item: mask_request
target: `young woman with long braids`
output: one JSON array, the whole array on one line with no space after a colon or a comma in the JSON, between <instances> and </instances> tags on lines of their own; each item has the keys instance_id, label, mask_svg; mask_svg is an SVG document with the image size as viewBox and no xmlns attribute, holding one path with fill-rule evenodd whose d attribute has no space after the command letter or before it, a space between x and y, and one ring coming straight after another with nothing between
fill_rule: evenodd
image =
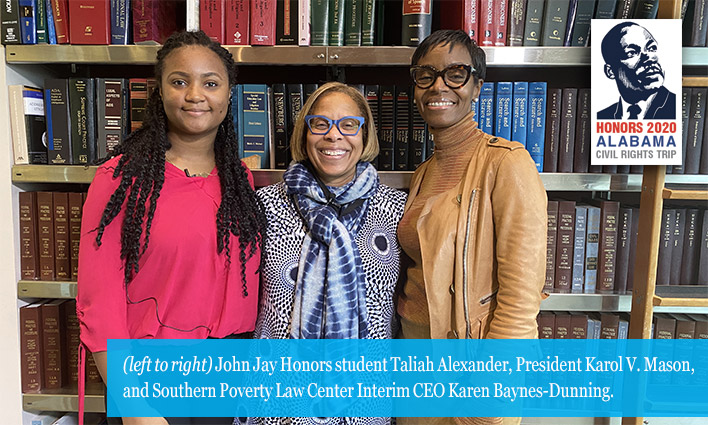
<instances>
[{"instance_id":1,"label":"young woman with long braids","mask_svg":"<svg viewBox=\"0 0 708 425\"><path fill-rule=\"evenodd\" d=\"M106 340L113 338L220 338L233 337L254 330L257 309L261 237L265 228L265 217L253 189L252 175L237 156L237 140L230 109L230 89L236 82L236 66L230 53L202 32L183 32L172 35L158 52L155 73L159 85L149 98L144 124L117 146L99 168L89 190L83 213L79 263L77 310L81 331L82 346L92 352L102 376L106 380ZM188 420L170 421L160 418L124 418L123 424L189 423Z\"/></svg>"}]
</instances>

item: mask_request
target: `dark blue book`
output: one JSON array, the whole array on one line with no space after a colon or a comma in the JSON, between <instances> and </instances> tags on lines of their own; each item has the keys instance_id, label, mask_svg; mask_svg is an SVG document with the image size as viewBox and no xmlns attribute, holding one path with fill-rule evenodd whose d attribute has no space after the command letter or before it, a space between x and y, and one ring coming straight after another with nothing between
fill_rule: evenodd
<instances>
[{"instance_id":1,"label":"dark blue book","mask_svg":"<svg viewBox=\"0 0 708 425\"><path fill-rule=\"evenodd\" d=\"M510 82L498 82L496 84L496 88L495 111L496 109L495 121L496 125L494 134L499 137L502 137L508 140L511 139L512 104L512 98L513 84Z\"/></svg>"},{"instance_id":2,"label":"dark blue book","mask_svg":"<svg viewBox=\"0 0 708 425\"><path fill-rule=\"evenodd\" d=\"M512 125L511 140L516 141L526 146L527 132L527 124L528 118L527 114L528 98L528 82L515 82L513 88L513 116Z\"/></svg>"},{"instance_id":3,"label":"dark blue book","mask_svg":"<svg viewBox=\"0 0 708 425\"><path fill-rule=\"evenodd\" d=\"M288 158L289 142L288 135L289 123L287 95L285 84L278 83L272 85L273 97L273 130L274 141L273 145L274 149L274 161L273 168L278 169L286 169L289 163Z\"/></svg>"},{"instance_id":4,"label":"dark blue book","mask_svg":"<svg viewBox=\"0 0 708 425\"><path fill-rule=\"evenodd\" d=\"M22 40L22 44L37 44L36 21L36 8L37 0L19 0L20 23Z\"/></svg>"},{"instance_id":5,"label":"dark blue book","mask_svg":"<svg viewBox=\"0 0 708 425\"><path fill-rule=\"evenodd\" d=\"M571 46L572 41L573 33L575 29L577 16L578 4L580 0L570 0L566 22L566 28L564 37L563 46Z\"/></svg>"},{"instance_id":6,"label":"dark blue book","mask_svg":"<svg viewBox=\"0 0 708 425\"><path fill-rule=\"evenodd\" d=\"M527 129L527 139L526 146L540 173L543 169L544 141L545 136L546 102L547 82L531 82L529 85L528 115L529 119Z\"/></svg>"},{"instance_id":7,"label":"dark blue book","mask_svg":"<svg viewBox=\"0 0 708 425\"><path fill-rule=\"evenodd\" d=\"M130 20L131 14L131 0L110 0L110 13L111 35L110 44L119 45L127 45L131 43L130 37L131 31L130 32L131 24Z\"/></svg>"},{"instance_id":8,"label":"dark blue book","mask_svg":"<svg viewBox=\"0 0 708 425\"><path fill-rule=\"evenodd\" d=\"M479 98L480 107L479 116L479 128L484 132L488 134L494 134L494 97L495 83L489 82L485 82L482 86Z\"/></svg>"},{"instance_id":9,"label":"dark blue book","mask_svg":"<svg viewBox=\"0 0 708 425\"><path fill-rule=\"evenodd\" d=\"M238 143L238 152L239 158L243 158L243 132L241 125L243 119L242 114L242 109L241 105L242 101L242 85L234 85L231 90L231 109L233 125L237 135Z\"/></svg>"},{"instance_id":10,"label":"dark blue book","mask_svg":"<svg viewBox=\"0 0 708 425\"><path fill-rule=\"evenodd\" d=\"M409 86L396 86L396 104L395 123L394 158L394 170L399 171L404 171L409 170L409 151L410 129L410 97Z\"/></svg>"},{"instance_id":11,"label":"dark blue book","mask_svg":"<svg viewBox=\"0 0 708 425\"><path fill-rule=\"evenodd\" d=\"M578 0L575 16L575 21L571 39L570 46L576 46L583 47L588 46L588 44L591 20L594 16L597 0Z\"/></svg>"},{"instance_id":12,"label":"dark blue book","mask_svg":"<svg viewBox=\"0 0 708 425\"><path fill-rule=\"evenodd\" d=\"M585 257L586 234L588 206L576 206L574 241L573 268L571 290L572 293L583 293Z\"/></svg>"},{"instance_id":13,"label":"dark blue book","mask_svg":"<svg viewBox=\"0 0 708 425\"><path fill-rule=\"evenodd\" d=\"M57 39L52 7L51 0L45 0L46 25L46 29L47 43L50 44L57 44Z\"/></svg>"},{"instance_id":14,"label":"dark blue book","mask_svg":"<svg viewBox=\"0 0 708 425\"><path fill-rule=\"evenodd\" d=\"M474 112L474 118L478 125L479 127L480 119L480 101L478 98L476 101L472 101L471 107Z\"/></svg>"},{"instance_id":15,"label":"dark blue book","mask_svg":"<svg viewBox=\"0 0 708 425\"><path fill-rule=\"evenodd\" d=\"M244 157L256 155L260 158L259 168L266 169L270 167L269 133L268 88L265 84L244 84L242 98L243 119L242 123L243 133L243 153Z\"/></svg>"},{"instance_id":16,"label":"dark blue book","mask_svg":"<svg viewBox=\"0 0 708 425\"><path fill-rule=\"evenodd\" d=\"M45 108L45 115L47 127L47 139L48 161L48 165L72 165L71 135L69 124L71 120L69 105L69 88L67 79L46 79L44 84Z\"/></svg>"}]
</instances>

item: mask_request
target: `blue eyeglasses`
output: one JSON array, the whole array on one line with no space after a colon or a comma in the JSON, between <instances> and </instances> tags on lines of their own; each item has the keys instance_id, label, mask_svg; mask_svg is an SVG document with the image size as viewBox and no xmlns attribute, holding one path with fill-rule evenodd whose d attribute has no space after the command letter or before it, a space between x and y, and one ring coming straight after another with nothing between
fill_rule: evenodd
<instances>
[{"instance_id":1,"label":"blue eyeglasses","mask_svg":"<svg viewBox=\"0 0 708 425\"><path fill-rule=\"evenodd\" d=\"M308 115L304 117L310 132L314 135L325 135L329 133L334 124L343 136L356 136L365 122L364 117L354 116L349 116L343 117L337 120L333 120L321 115Z\"/></svg>"}]
</instances>

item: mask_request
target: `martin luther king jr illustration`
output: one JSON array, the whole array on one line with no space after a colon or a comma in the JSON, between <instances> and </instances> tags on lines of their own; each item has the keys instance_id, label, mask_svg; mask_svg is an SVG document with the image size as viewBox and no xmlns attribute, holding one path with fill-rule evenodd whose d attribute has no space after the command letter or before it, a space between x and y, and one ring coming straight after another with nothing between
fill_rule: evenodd
<instances>
[{"instance_id":1,"label":"martin luther king jr illustration","mask_svg":"<svg viewBox=\"0 0 708 425\"><path fill-rule=\"evenodd\" d=\"M676 95L664 87L665 72L659 62L658 43L648 30L634 22L623 22L612 28L604 37L601 44L601 50L604 61L604 75L616 82L620 95L619 101L597 113L597 119L647 120L676 119Z\"/></svg>"}]
</instances>

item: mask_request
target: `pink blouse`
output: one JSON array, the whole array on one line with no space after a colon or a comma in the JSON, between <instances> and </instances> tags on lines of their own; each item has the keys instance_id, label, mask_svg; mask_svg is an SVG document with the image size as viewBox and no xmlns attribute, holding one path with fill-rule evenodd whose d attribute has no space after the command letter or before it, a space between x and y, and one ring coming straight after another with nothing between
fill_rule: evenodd
<instances>
[{"instance_id":1,"label":"pink blouse","mask_svg":"<svg viewBox=\"0 0 708 425\"><path fill-rule=\"evenodd\" d=\"M253 330L257 311L260 251L247 261L246 268L248 297L244 297L240 269L238 238L231 236L231 263L228 267L225 251L217 255L216 215L221 199L221 186L215 169L210 177L187 177L184 172L167 161L165 167L165 181L161 191L151 228L149 245L139 262L139 270L125 292L123 264L120 258L120 240L124 210L105 229L100 248L96 243L96 230L105 206L121 179L111 177L119 158L113 158L99 168L89 190L83 212L79 260L77 310L81 331L81 340L91 352L106 351L107 339L176 338L193 338L220 337ZM253 177L248 171L249 182L253 187Z\"/></svg>"}]
</instances>

